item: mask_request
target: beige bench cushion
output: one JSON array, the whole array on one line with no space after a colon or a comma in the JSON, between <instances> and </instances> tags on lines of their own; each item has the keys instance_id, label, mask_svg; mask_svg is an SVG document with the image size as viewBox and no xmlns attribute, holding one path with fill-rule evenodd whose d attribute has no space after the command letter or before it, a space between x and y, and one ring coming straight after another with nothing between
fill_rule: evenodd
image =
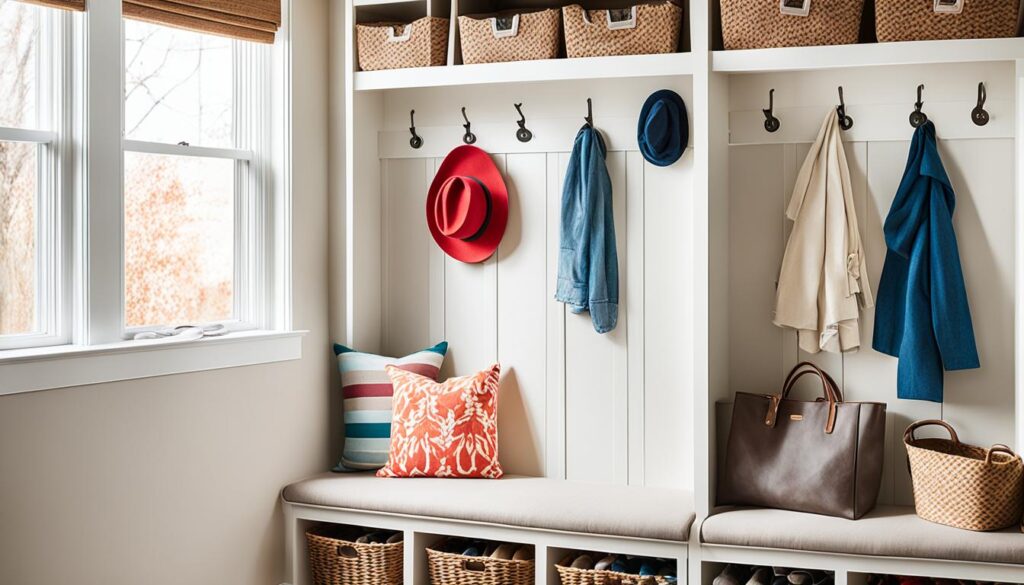
<instances>
[{"instance_id":1,"label":"beige bench cushion","mask_svg":"<svg viewBox=\"0 0 1024 585\"><path fill-rule=\"evenodd\" d=\"M769 509L724 509L704 521L700 531L703 543L848 554L910 558L943 559L974 562L1013 564L1024 564L1024 536L1017 528L995 533L977 533L935 524L921 519L908 507L882 506L857 521L809 514Z\"/></svg>"},{"instance_id":2,"label":"beige bench cushion","mask_svg":"<svg viewBox=\"0 0 1024 585\"><path fill-rule=\"evenodd\" d=\"M479 522L509 526L601 535L641 538L685 542L694 518L691 495L681 490L632 487L510 476L497 480L416 478L412 479L385 479L362 473L347 474L325 474L285 487L283 499L293 503L347 509Z\"/></svg>"}]
</instances>

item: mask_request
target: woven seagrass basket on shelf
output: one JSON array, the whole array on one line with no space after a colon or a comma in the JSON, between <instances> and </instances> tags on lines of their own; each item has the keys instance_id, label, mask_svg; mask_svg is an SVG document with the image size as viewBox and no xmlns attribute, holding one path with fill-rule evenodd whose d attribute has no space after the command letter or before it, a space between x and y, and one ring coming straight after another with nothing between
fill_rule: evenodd
<instances>
[{"instance_id":1,"label":"woven seagrass basket on shelf","mask_svg":"<svg viewBox=\"0 0 1024 585\"><path fill-rule=\"evenodd\" d=\"M806 4L799 1L791 1L781 5L779 1L753 0L721 0L721 13L723 40L726 49L747 49L854 44L858 42L864 10L864 0L815 0Z\"/></svg>"},{"instance_id":2,"label":"woven seagrass basket on shelf","mask_svg":"<svg viewBox=\"0 0 1024 585\"><path fill-rule=\"evenodd\" d=\"M1017 525L1021 520L1024 503L1024 466L1020 457L1004 445L996 445L988 449L961 443L953 427L941 420L924 420L910 425L904 435L912 478L916 511L921 518L937 523L973 531L987 531L998 530ZM915 430L932 425L944 428L950 435L950 439L928 438L916 438Z\"/></svg>"},{"instance_id":3,"label":"woven seagrass basket on shelf","mask_svg":"<svg viewBox=\"0 0 1024 585\"><path fill-rule=\"evenodd\" d=\"M449 19L434 17L425 17L408 24L387 22L356 25L358 61L361 70L365 71L446 65L447 59Z\"/></svg>"},{"instance_id":4,"label":"woven seagrass basket on shelf","mask_svg":"<svg viewBox=\"0 0 1024 585\"><path fill-rule=\"evenodd\" d=\"M950 2L937 4L932 0L876 0L876 34L880 42L931 40L976 39L1014 37L1019 34L1024 16L1024 0L998 0Z\"/></svg>"},{"instance_id":5,"label":"woven seagrass basket on shelf","mask_svg":"<svg viewBox=\"0 0 1024 585\"><path fill-rule=\"evenodd\" d=\"M560 579L561 585L670 585L670 581L664 577L656 576L643 576L606 570L571 568L572 563L578 555L570 554L557 563L555 567Z\"/></svg>"},{"instance_id":6,"label":"woven seagrass basket on shelf","mask_svg":"<svg viewBox=\"0 0 1024 585\"><path fill-rule=\"evenodd\" d=\"M563 7L562 12L567 56L571 58L584 57L671 53L678 49L683 16L683 9L672 1L636 5L621 10L585 10L582 6L575 4Z\"/></svg>"},{"instance_id":7,"label":"woven seagrass basket on shelf","mask_svg":"<svg viewBox=\"0 0 1024 585\"><path fill-rule=\"evenodd\" d=\"M531 560L507 560L488 557L472 557L427 547L428 566L431 585L533 585L535 578L535 562Z\"/></svg>"},{"instance_id":8,"label":"woven seagrass basket on shelf","mask_svg":"<svg viewBox=\"0 0 1024 585\"><path fill-rule=\"evenodd\" d=\"M355 543L359 531L350 528L332 525L318 525L306 532L306 537L313 585L403 585L403 542L387 544L371 544Z\"/></svg>"},{"instance_id":9,"label":"woven seagrass basket on shelf","mask_svg":"<svg viewBox=\"0 0 1024 585\"><path fill-rule=\"evenodd\" d=\"M503 13L495 15L458 16L463 62L467 64L552 59L558 56L561 27L560 10L553 9L516 13Z\"/></svg>"}]
</instances>

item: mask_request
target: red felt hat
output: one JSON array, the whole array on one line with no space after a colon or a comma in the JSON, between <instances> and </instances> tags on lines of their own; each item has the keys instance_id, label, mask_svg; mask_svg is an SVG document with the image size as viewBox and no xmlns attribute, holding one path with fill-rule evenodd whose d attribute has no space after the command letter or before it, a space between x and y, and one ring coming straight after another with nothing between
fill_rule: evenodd
<instances>
[{"instance_id":1,"label":"red felt hat","mask_svg":"<svg viewBox=\"0 0 1024 585\"><path fill-rule=\"evenodd\" d=\"M426 212L428 227L435 241L444 252L456 260L469 263L483 262L495 252L504 234L508 216L508 192L502 176L489 155L475 146L463 145L452 150L441 164L429 189L426 202Z\"/></svg>"}]
</instances>

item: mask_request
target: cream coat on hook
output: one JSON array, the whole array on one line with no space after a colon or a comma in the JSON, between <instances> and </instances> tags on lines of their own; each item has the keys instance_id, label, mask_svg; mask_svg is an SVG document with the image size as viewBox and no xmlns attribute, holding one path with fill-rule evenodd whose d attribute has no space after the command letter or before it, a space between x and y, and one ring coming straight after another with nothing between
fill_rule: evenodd
<instances>
[{"instance_id":1,"label":"cream coat on hook","mask_svg":"<svg viewBox=\"0 0 1024 585\"><path fill-rule=\"evenodd\" d=\"M795 188L787 210L787 217L795 222L785 251L778 286L774 323L778 326L797 330L801 349L809 353L850 351L860 347L860 309L874 306L853 198L853 190L837 112L832 108L797 177Z\"/></svg>"}]
</instances>

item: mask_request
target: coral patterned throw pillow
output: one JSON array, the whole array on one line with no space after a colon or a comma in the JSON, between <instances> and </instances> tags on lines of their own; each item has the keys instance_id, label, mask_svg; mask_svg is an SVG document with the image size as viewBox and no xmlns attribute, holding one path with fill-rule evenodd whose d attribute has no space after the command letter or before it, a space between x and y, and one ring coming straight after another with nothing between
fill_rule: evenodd
<instances>
[{"instance_id":1,"label":"coral patterned throw pillow","mask_svg":"<svg viewBox=\"0 0 1024 585\"><path fill-rule=\"evenodd\" d=\"M391 438L388 464L376 473L381 477L500 478L503 474L498 458L497 425L497 395L501 365L495 364L490 368L469 376L455 378L439 383L429 378L391 366L385 368L394 386Z\"/></svg>"}]
</instances>

